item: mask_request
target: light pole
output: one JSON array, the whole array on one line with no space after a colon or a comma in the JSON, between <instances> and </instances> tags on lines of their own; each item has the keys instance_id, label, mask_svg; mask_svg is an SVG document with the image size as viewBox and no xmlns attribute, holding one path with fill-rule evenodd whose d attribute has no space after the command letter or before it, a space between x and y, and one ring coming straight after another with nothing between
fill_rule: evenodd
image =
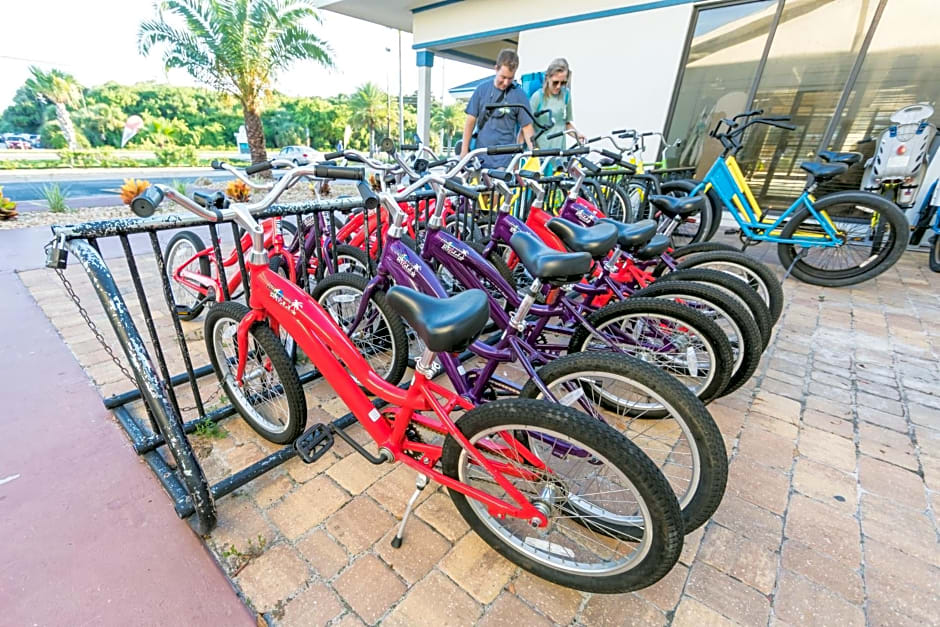
<instances>
[{"instance_id":1,"label":"light pole","mask_svg":"<svg viewBox=\"0 0 940 627\"><path fill-rule=\"evenodd\" d=\"M402 76L402 62L401 64L402 53L401 30L398 30L398 65L399 81L398 98L399 120L399 143L404 143L404 138L403 105Z\"/></svg>"},{"instance_id":2,"label":"light pole","mask_svg":"<svg viewBox=\"0 0 940 627\"><path fill-rule=\"evenodd\" d=\"M386 137L390 137L390 88L389 65L387 61L386 68L386 123L387 121ZM390 56L391 51L391 47L386 47L385 50Z\"/></svg>"}]
</instances>

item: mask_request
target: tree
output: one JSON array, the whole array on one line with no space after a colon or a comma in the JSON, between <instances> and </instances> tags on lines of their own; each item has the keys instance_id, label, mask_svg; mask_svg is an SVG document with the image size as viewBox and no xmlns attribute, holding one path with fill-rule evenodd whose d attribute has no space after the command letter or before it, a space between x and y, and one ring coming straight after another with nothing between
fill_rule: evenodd
<instances>
[{"instance_id":1,"label":"tree","mask_svg":"<svg viewBox=\"0 0 940 627\"><path fill-rule=\"evenodd\" d=\"M302 24L306 19L318 19L312 0L165 0L156 19L142 22L138 34L139 49L145 56L158 44L164 44L163 61L167 68L182 68L195 78L237 98L241 104L252 160L258 162L267 159L264 133L260 115L264 93L270 88L279 72L299 60L314 60L325 66L331 65L328 46ZM169 24L165 17L182 22L180 27Z\"/></svg>"},{"instance_id":2,"label":"tree","mask_svg":"<svg viewBox=\"0 0 940 627\"><path fill-rule=\"evenodd\" d=\"M31 66L29 70L32 76L26 81L25 86L34 93L41 96L55 105L56 117L62 133L69 148L74 150L79 148L76 134L67 107L82 101L82 91L80 86L74 78L70 75L55 69L47 73L35 66Z\"/></svg>"},{"instance_id":3,"label":"tree","mask_svg":"<svg viewBox=\"0 0 940 627\"><path fill-rule=\"evenodd\" d=\"M443 107L432 107L431 122L431 128L436 132L442 133L444 137L442 141L445 146L451 146L454 138L457 132L462 131L466 115L464 111L464 105L459 102Z\"/></svg>"},{"instance_id":4,"label":"tree","mask_svg":"<svg viewBox=\"0 0 940 627\"><path fill-rule=\"evenodd\" d=\"M369 151L371 156L375 151L375 127L381 123L384 119L386 108L386 96L374 83L368 82L358 88L351 98L349 103L352 109L351 123L367 127L369 131Z\"/></svg>"}]
</instances>

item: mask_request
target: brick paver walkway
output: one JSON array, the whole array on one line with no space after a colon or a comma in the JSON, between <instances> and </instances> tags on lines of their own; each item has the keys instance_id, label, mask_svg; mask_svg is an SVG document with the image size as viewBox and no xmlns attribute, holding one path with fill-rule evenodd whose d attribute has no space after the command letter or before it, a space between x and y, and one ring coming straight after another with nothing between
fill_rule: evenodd
<instances>
[{"instance_id":1,"label":"brick paver walkway","mask_svg":"<svg viewBox=\"0 0 940 627\"><path fill-rule=\"evenodd\" d=\"M907 254L894 270L856 289L827 289L786 281L787 306L758 372L748 385L709 407L723 433L731 461L727 494L713 520L687 538L680 563L657 585L637 593L613 596L583 594L542 582L503 560L467 529L442 490L425 490L402 551L388 545L414 484L414 473L404 467L371 465L341 442L313 466L295 459L218 502L219 526L206 541L249 606L276 625L557 624L744 625L940 625L940 557L937 512L940 489L940 276L928 272L924 255ZM105 396L130 386L94 340L51 272L39 270L19 274ZM203 466L212 482L274 451L237 418L223 422L224 438L194 437ZM309 387L310 424L347 411L322 383ZM196 365L207 363L200 321L184 324ZM90 311L107 326L80 267L68 270ZM174 335L166 312L154 312L166 348ZM156 284L152 263L140 258L146 285ZM172 372L183 370L178 352L167 348ZM127 270L113 263L118 280L128 284ZM216 386L208 377L201 386L208 395ZM351 431L364 442L366 434L356 426Z\"/></svg>"}]
</instances>

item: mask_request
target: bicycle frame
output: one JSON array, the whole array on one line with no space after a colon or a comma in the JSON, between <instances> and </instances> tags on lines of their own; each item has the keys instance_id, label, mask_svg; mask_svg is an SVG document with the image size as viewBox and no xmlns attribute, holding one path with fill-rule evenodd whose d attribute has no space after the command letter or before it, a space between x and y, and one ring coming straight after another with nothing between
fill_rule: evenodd
<instances>
[{"instance_id":1,"label":"bicycle frame","mask_svg":"<svg viewBox=\"0 0 940 627\"><path fill-rule=\"evenodd\" d=\"M459 431L449 414L457 408L468 410L474 407L469 401L431 381L417 369L407 391L389 384L379 377L329 314L297 285L271 271L264 264L248 264L251 292L250 302L251 310L237 327L239 358L236 380L241 384L249 348L248 337L251 325L270 321L290 334L377 444L380 450L387 450L393 458L453 490L486 504L490 513L496 516L505 515L528 520L539 519L541 527L548 523L546 517L505 478L505 474L528 477L525 472L509 464L490 461ZM433 468L441 456L443 447L407 439L406 430L412 419L424 427L454 438L468 453L473 461L484 468L516 504L508 502L447 476ZM509 457L531 465L537 469L546 469L544 464L507 432L507 446L499 447ZM377 396L396 406L390 424L360 388L359 382ZM419 412L433 412L432 416Z\"/></svg>"},{"instance_id":2,"label":"bicycle frame","mask_svg":"<svg viewBox=\"0 0 940 627\"><path fill-rule=\"evenodd\" d=\"M806 247L837 247L842 245L838 231L826 213L818 211L814 205L815 198L805 189L791 206L773 221L760 209L733 154L717 158L701 182L690 191L689 195L704 194L713 189L741 228L742 237L757 241L768 241L780 244L795 244ZM804 206L813 215L824 230L824 234L797 233L793 238L784 238L779 235L781 228L792 215Z\"/></svg>"}]
</instances>

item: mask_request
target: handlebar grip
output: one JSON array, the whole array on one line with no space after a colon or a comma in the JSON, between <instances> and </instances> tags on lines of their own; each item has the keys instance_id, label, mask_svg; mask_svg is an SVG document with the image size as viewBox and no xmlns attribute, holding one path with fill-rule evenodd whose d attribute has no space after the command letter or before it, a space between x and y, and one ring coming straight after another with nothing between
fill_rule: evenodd
<instances>
[{"instance_id":1,"label":"handlebar grip","mask_svg":"<svg viewBox=\"0 0 940 627\"><path fill-rule=\"evenodd\" d=\"M559 137L563 135L563 131L556 131L556 132L546 135L546 139L554 139Z\"/></svg>"},{"instance_id":2,"label":"handlebar grip","mask_svg":"<svg viewBox=\"0 0 940 627\"><path fill-rule=\"evenodd\" d=\"M771 122L770 125L787 130L791 131L796 130L796 125L784 122Z\"/></svg>"},{"instance_id":3,"label":"handlebar grip","mask_svg":"<svg viewBox=\"0 0 940 627\"><path fill-rule=\"evenodd\" d=\"M343 151L336 151L324 154L324 160L328 161L332 160L337 159L343 156Z\"/></svg>"},{"instance_id":4,"label":"handlebar grip","mask_svg":"<svg viewBox=\"0 0 940 627\"><path fill-rule=\"evenodd\" d=\"M539 173L531 170L519 170L517 173L520 177L538 181L540 177Z\"/></svg>"},{"instance_id":5,"label":"handlebar grip","mask_svg":"<svg viewBox=\"0 0 940 627\"><path fill-rule=\"evenodd\" d=\"M618 138L624 139L628 139L635 138L636 136L636 131L634 130L627 130L622 132L622 133L618 135Z\"/></svg>"},{"instance_id":6,"label":"handlebar grip","mask_svg":"<svg viewBox=\"0 0 940 627\"><path fill-rule=\"evenodd\" d=\"M402 144L399 146L399 150L406 151L417 151L419 148L418 144Z\"/></svg>"},{"instance_id":7,"label":"handlebar grip","mask_svg":"<svg viewBox=\"0 0 940 627\"><path fill-rule=\"evenodd\" d=\"M578 161L588 170L593 174L601 173L601 168L595 164L585 157L579 157Z\"/></svg>"},{"instance_id":8,"label":"handlebar grip","mask_svg":"<svg viewBox=\"0 0 940 627\"><path fill-rule=\"evenodd\" d=\"M484 169L483 173L491 178L504 181L504 182L508 183L512 182L513 178L512 174L506 170L500 169Z\"/></svg>"},{"instance_id":9,"label":"handlebar grip","mask_svg":"<svg viewBox=\"0 0 940 627\"><path fill-rule=\"evenodd\" d=\"M655 135L658 133L651 131L647 132L643 132L641 135L642 137L646 137Z\"/></svg>"},{"instance_id":10,"label":"handlebar grip","mask_svg":"<svg viewBox=\"0 0 940 627\"><path fill-rule=\"evenodd\" d=\"M352 154L347 157L347 161L351 162L364 163L363 159L359 155L353 154Z\"/></svg>"},{"instance_id":11,"label":"handlebar grip","mask_svg":"<svg viewBox=\"0 0 940 627\"><path fill-rule=\"evenodd\" d=\"M787 122L791 120L791 116L785 115L779 115L775 116L766 116L761 119L771 121L778 121Z\"/></svg>"},{"instance_id":12,"label":"handlebar grip","mask_svg":"<svg viewBox=\"0 0 940 627\"><path fill-rule=\"evenodd\" d=\"M222 163L224 163L217 160L213 160L211 163L211 167L216 170L222 170Z\"/></svg>"},{"instance_id":13,"label":"handlebar grip","mask_svg":"<svg viewBox=\"0 0 940 627\"><path fill-rule=\"evenodd\" d=\"M134 213L141 217L148 217L152 215L163 200L164 196L163 192L156 185L150 185L130 203L131 208Z\"/></svg>"},{"instance_id":14,"label":"handlebar grip","mask_svg":"<svg viewBox=\"0 0 940 627\"><path fill-rule=\"evenodd\" d=\"M627 132L627 129L619 129L617 130L611 131L611 135L616 135L623 134Z\"/></svg>"},{"instance_id":15,"label":"handlebar grip","mask_svg":"<svg viewBox=\"0 0 940 627\"><path fill-rule=\"evenodd\" d=\"M429 168L438 167L447 163L448 163L449 159L443 158L428 163L427 166Z\"/></svg>"},{"instance_id":16,"label":"handlebar grip","mask_svg":"<svg viewBox=\"0 0 940 627\"><path fill-rule=\"evenodd\" d=\"M201 206L206 207L212 205L212 201L215 194L214 193L210 194L205 192L196 191L192 193L192 197L195 202Z\"/></svg>"},{"instance_id":17,"label":"handlebar grip","mask_svg":"<svg viewBox=\"0 0 940 627\"><path fill-rule=\"evenodd\" d=\"M560 156L573 156L584 155L590 153L591 149L587 147L581 147L577 148L573 148L561 151L560 152Z\"/></svg>"},{"instance_id":18,"label":"handlebar grip","mask_svg":"<svg viewBox=\"0 0 940 627\"><path fill-rule=\"evenodd\" d=\"M587 139L585 143L588 144L596 142L602 139L602 136L598 136L593 138Z\"/></svg>"},{"instance_id":19,"label":"handlebar grip","mask_svg":"<svg viewBox=\"0 0 940 627\"><path fill-rule=\"evenodd\" d=\"M364 208L367 210L375 210L379 204L379 199L367 181L362 180L357 183L358 191L364 202Z\"/></svg>"},{"instance_id":20,"label":"handlebar grip","mask_svg":"<svg viewBox=\"0 0 940 627\"><path fill-rule=\"evenodd\" d=\"M270 161L261 161L263 162L256 163L249 166L245 169L246 174L250 175L269 170L273 167Z\"/></svg>"},{"instance_id":21,"label":"handlebar grip","mask_svg":"<svg viewBox=\"0 0 940 627\"><path fill-rule=\"evenodd\" d=\"M532 151L531 155L537 157L546 156L561 156L561 149L537 149Z\"/></svg>"},{"instance_id":22,"label":"handlebar grip","mask_svg":"<svg viewBox=\"0 0 940 627\"><path fill-rule=\"evenodd\" d=\"M618 163L622 163L622 155L613 151L606 149L601 149L599 152L606 157L613 160Z\"/></svg>"},{"instance_id":23,"label":"handlebar grip","mask_svg":"<svg viewBox=\"0 0 940 627\"><path fill-rule=\"evenodd\" d=\"M465 197L471 200L475 200L477 197L477 192L473 189L456 182L452 179L446 179L444 183L444 187L449 190Z\"/></svg>"},{"instance_id":24,"label":"handlebar grip","mask_svg":"<svg viewBox=\"0 0 940 627\"><path fill-rule=\"evenodd\" d=\"M362 181L365 177L365 173L364 168L316 165L315 168L315 176L319 178L340 179Z\"/></svg>"},{"instance_id":25,"label":"handlebar grip","mask_svg":"<svg viewBox=\"0 0 940 627\"><path fill-rule=\"evenodd\" d=\"M486 154L491 155L499 155L514 154L522 152L525 148L525 144L507 144L503 145L491 146L487 148Z\"/></svg>"}]
</instances>

